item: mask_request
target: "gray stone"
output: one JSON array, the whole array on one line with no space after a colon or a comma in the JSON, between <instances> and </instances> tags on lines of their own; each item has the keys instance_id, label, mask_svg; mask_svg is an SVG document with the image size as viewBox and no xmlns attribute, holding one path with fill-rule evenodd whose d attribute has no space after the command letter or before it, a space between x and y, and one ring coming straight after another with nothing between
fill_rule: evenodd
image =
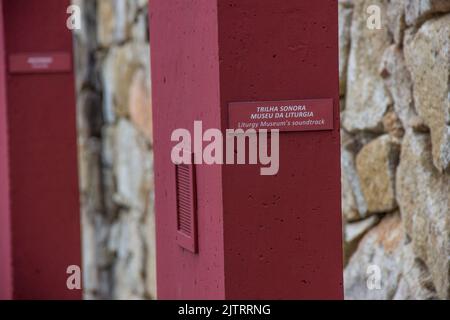
<instances>
[{"instance_id":1,"label":"gray stone","mask_svg":"<svg viewBox=\"0 0 450 320\"><path fill-rule=\"evenodd\" d=\"M149 191L148 187L151 176L149 174L152 168L152 158L151 154L148 150L145 140L136 129L129 121L121 119L117 125L116 136L114 172L116 173L117 187L116 201L125 206L141 210L145 210L145 202L143 201L146 197Z\"/></svg>"},{"instance_id":2,"label":"gray stone","mask_svg":"<svg viewBox=\"0 0 450 320\"><path fill-rule=\"evenodd\" d=\"M428 18L432 17L435 14L450 12L450 1L446 0L405 0L406 22L409 25L417 25L421 23Z\"/></svg>"},{"instance_id":3,"label":"gray stone","mask_svg":"<svg viewBox=\"0 0 450 320\"><path fill-rule=\"evenodd\" d=\"M117 117L125 117L129 116L129 100L130 88L135 72L144 65L148 66L149 53L148 45L134 43L130 43L125 45L111 49L104 62L102 68L102 78L104 85L104 99L103 103L104 117L107 123L112 123L116 121Z\"/></svg>"},{"instance_id":4,"label":"gray stone","mask_svg":"<svg viewBox=\"0 0 450 320\"><path fill-rule=\"evenodd\" d=\"M348 64L348 58L350 47L350 39L353 8L348 2L344 2L340 1L338 5L339 15L339 75L340 95L343 96L346 91L347 72Z\"/></svg>"},{"instance_id":5,"label":"gray stone","mask_svg":"<svg viewBox=\"0 0 450 320\"><path fill-rule=\"evenodd\" d=\"M371 228L377 224L379 220L378 216L374 215L366 219L355 222L350 223L350 222L345 223L344 232L344 255L345 261L345 265L356 250L359 243L362 238Z\"/></svg>"},{"instance_id":6,"label":"gray stone","mask_svg":"<svg viewBox=\"0 0 450 320\"><path fill-rule=\"evenodd\" d=\"M375 213L390 212L397 208L395 196L395 177L396 167L398 163L399 149L399 144L388 135L383 135L364 146L357 156L356 161L356 166L363 194L368 208L368 212Z\"/></svg>"},{"instance_id":7,"label":"gray stone","mask_svg":"<svg viewBox=\"0 0 450 320\"><path fill-rule=\"evenodd\" d=\"M126 41L131 37L133 25L139 8L136 0L98 0L97 10L98 30L98 38L101 46L106 47L116 44L120 44Z\"/></svg>"},{"instance_id":8,"label":"gray stone","mask_svg":"<svg viewBox=\"0 0 450 320\"><path fill-rule=\"evenodd\" d=\"M404 139L397 176L397 196L406 233L412 240L415 255L424 261L430 272L439 297L443 299L449 299L449 281L450 267L449 263L450 251L450 209L449 195L450 177L446 175L441 175L432 164L431 147L431 141L428 134L418 134L408 130Z\"/></svg>"},{"instance_id":9,"label":"gray stone","mask_svg":"<svg viewBox=\"0 0 450 320\"><path fill-rule=\"evenodd\" d=\"M394 214L386 217L361 240L357 250L353 255L344 271L345 298L351 300L389 300L394 297L402 274L401 263L400 261L404 242L404 234L401 221L398 214ZM376 285L378 281L379 287Z\"/></svg>"},{"instance_id":10,"label":"gray stone","mask_svg":"<svg viewBox=\"0 0 450 320\"><path fill-rule=\"evenodd\" d=\"M369 5L378 5L381 9L384 15L386 11L386 5L385 1L377 0L362 0L356 2L353 14L353 18L351 34L351 46L348 67L348 72L346 102L346 114L343 124L346 130L350 132L354 132L365 130L380 132L382 131L382 119L388 107L392 103L391 99L379 74L379 67L384 51L391 44L392 40L389 34L385 19L382 20L384 24L381 30L370 30L367 26L367 20L368 16L366 10Z\"/></svg>"},{"instance_id":11,"label":"gray stone","mask_svg":"<svg viewBox=\"0 0 450 320\"><path fill-rule=\"evenodd\" d=\"M400 139L403 137L404 133L404 129L400 120L396 112L392 110L390 110L384 115L383 120L383 125L385 132L389 134L391 138L399 144L400 144Z\"/></svg>"},{"instance_id":12,"label":"gray stone","mask_svg":"<svg viewBox=\"0 0 450 320\"><path fill-rule=\"evenodd\" d=\"M387 17L389 30L393 36L394 42L398 45L402 43L403 39L403 34L406 27L405 18L405 4L404 0L389 0L387 6Z\"/></svg>"},{"instance_id":13,"label":"gray stone","mask_svg":"<svg viewBox=\"0 0 450 320\"><path fill-rule=\"evenodd\" d=\"M410 125L413 118L417 116L414 107L413 91L412 93L413 86L410 73L405 64L402 50L397 45L392 45L385 50L380 68L380 72L384 79L386 85L394 101L394 109L401 121L404 128Z\"/></svg>"},{"instance_id":14,"label":"gray stone","mask_svg":"<svg viewBox=\"0 0 450 320\"><path fill-rule=\"evenodd\" d=\"M405 53L406 63L411 73L414 86L414 99L416 109L419 115L425 122L431 131L433 150L433 158L435 166L441 171L450 170L450 14L439 18L425 22L416 34L405 37Z\"/></svg>"},{"instance_id":15,"label":"gray stone","mask_svg":"<svg viewBox=\"0 0 450 320\"><path fill-rule=\"evenodd\" d=\"M401 257L402 276L398 286L397 291L393 299L394 300L425 300L438 299L430 273L424 263L419 259L415 257L412 244L410 243L404 245Z\"/></svg>"},{"instance_id":16,"label":"gray stone","mask_svg":"<svg viewBox=\"0 0 450 320\"><path fill-rule=\"evenodd\" d=\"M350 222L358 220L366 216L367 212L367 205L362 192L359 177L356 170L355 157L356 148L357 148L355 140L342 129L341 134L343 148L341 152L342 189L342 209L345 219Z\"/></svg>"},{"instance_id":17,"label":"gray stone","mask_svg":"<svg viewBox=\"0 0 450 320\"><path fill-rule=\"evenodd\" d=\"M114 290L113 295L115 299L123 300L128 299L142 299L145 295L145 284L142 280L141 276L144 272L145 263L144 242L140 227L141 221L134 218L139 213L131 214L122 214L112 227L111 232L110 240L108 244L108 249L115 254L115 258L113 274Z\"/></svg>"}]
</instances>

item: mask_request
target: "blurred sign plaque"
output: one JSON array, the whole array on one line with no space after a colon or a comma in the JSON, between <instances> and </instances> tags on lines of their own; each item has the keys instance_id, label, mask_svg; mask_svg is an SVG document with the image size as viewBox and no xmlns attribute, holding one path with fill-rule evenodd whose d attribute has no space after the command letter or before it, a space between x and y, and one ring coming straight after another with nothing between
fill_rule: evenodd
<instances>
[{"instance_id":1,"label":"blurred sign plaque","mask_svg":"<svg viewBox=\"0 0 450 320\"><path fill-rule=\"evenodd\" d=\"M59 53L27 53L11 54L9 57L9 69L10 73L53 73L70 72L72 68L71 58L71 54L67 53Z\"/></svg>"}]
</instances>

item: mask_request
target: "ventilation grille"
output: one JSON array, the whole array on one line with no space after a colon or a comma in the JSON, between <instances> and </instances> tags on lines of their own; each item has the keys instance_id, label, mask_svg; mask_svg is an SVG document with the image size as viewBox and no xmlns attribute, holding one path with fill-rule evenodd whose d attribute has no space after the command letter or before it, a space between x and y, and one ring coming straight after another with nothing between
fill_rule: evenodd
<instances>
[{"instance_id":1,"label":"ventilation grille","mask_svg":"<svg viewBox=\"0 0 450 320\"><path fill-rule=\"evenodd\" d=\"M194 253L197 253L197 232L196 209L196 197L195 174L195 167L191 164L178 164L176 167L176 186L177 208L177 241L180 246Z\"/></svg>"}]
</instances>

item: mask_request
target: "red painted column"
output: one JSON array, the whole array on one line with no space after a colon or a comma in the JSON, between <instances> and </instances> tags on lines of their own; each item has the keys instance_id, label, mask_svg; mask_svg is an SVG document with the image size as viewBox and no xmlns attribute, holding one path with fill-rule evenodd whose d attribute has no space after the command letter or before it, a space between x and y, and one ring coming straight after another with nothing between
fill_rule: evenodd
<instances>
[{"instance_id":1,"label":"red painted column","mask_svg":"<svg viewBox=\"0 0 450 320\"><path fill-rule=\"evenodd\" d=\"M150 31L152 50L152 61L156 187L158 295L160 299L343 299L342 276L339 108L338 81L338 23L337 0L253 0L181 1L153 0L150 4ZM171 132L180 127L192 130L194 120L202 120L204 129L219 128L223 132L229 127L230 103L331 99L328 111L333 119L331 129L288 130L280 132L280 168L276 176L260 176L260 165L195 165L198 239L198 251L194 253L181 247L177 239L177 192L175 172L170 156L174 143L170 141ZM252 104L240 104L244 109Z\"/></svg>"},{"instance_id":2,"label":"red painted column","mask_svg":"<svg viewBox=\"0 0 450 320\"><path fill-rule=\"evenodd\" d=\"M15 299L81 299L81 290L68 290L66 283L68 265L81 265L79 206L74 81L72 63L72 36L66 25L68 0L17 0L11 1L1 0L0 5L0 243L0 298Z\"/></svg>"},{"instance_id":3,"label":"red painted column","mask_svg":"<svg viewBox=\"0 0 450 320\"><path fill-rule=\"evenodd\" d=\"M0 3L0 91L0 231L0 299L12 299L12 260L11 251L10 208L9 189L10 191L9 174L8 147L7 128L7 110L6 87L6 67L4 41L3 5L3 0Z\"/></svg>"},{"instance_id":4,"label":"red painted column","mask_svg":"<svg viewBox=\"0 0 450 320\"><path fill-rule=\"evenodd\" d=\"M225 299L223 225L222 170L221 166L196 166L198 243L198 255L180 247L176 240L177 234L177 211L175 167L171 160L171 132L178 127L192 130L194 120L202 120L205 127L212 128L221 128L217 21L217 1L179 1L151 0L150 5L150 20L152 67L152 76L155 164L155 197L157 233L157 290L159 299L195 299L200 298Z\"/></svg>"}]
</instances>

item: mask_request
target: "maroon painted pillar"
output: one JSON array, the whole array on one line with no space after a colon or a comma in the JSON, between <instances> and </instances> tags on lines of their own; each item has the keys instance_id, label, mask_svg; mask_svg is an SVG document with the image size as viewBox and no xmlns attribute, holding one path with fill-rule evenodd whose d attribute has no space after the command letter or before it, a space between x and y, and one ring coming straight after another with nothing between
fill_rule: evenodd
<instances>
[{"instance_id":1,"label":"maroon painted pillar","mask_svg":"<svg viewBox=\"0 0 450 320\"><path fill-rule=\"evenodd\" d=\"M336 0L194 0L189 2L172 0L151 0L150 5L150 33L152 53L152 71L155 153L158 297L165 299L343 299L342 276L339 107L338 80L338 13ZM224 132L234 124L236 114L240 121L257 106L290 106L306 106L306 110L326 114L324 126L308 126L309 121L290 127L280 127L280 161L278 174L271 176L261 176L259 165L210 165L202 164L180 168L171 162L171 135L174 129L187 128L193 133L194 121L202 120L204 129L217 128ZM194 241L190 243L180 241L180 232ZM181 184L190 181L187 189Z\"/></svg>"},{"instance_id":2,"label":"maroon painted pillar","mask_svg":"<svg viewBox=\"0 0 450 320\"><path fill-rule=\"evenodd\" d=\"M72 64L72 36L66 25L68 0L0 0L0 299L81 299L81 290L68 290L66 283L68 277L67 268L72 265L81 266L79 207L74 79Z\"/></svg>"}]
</instances>

